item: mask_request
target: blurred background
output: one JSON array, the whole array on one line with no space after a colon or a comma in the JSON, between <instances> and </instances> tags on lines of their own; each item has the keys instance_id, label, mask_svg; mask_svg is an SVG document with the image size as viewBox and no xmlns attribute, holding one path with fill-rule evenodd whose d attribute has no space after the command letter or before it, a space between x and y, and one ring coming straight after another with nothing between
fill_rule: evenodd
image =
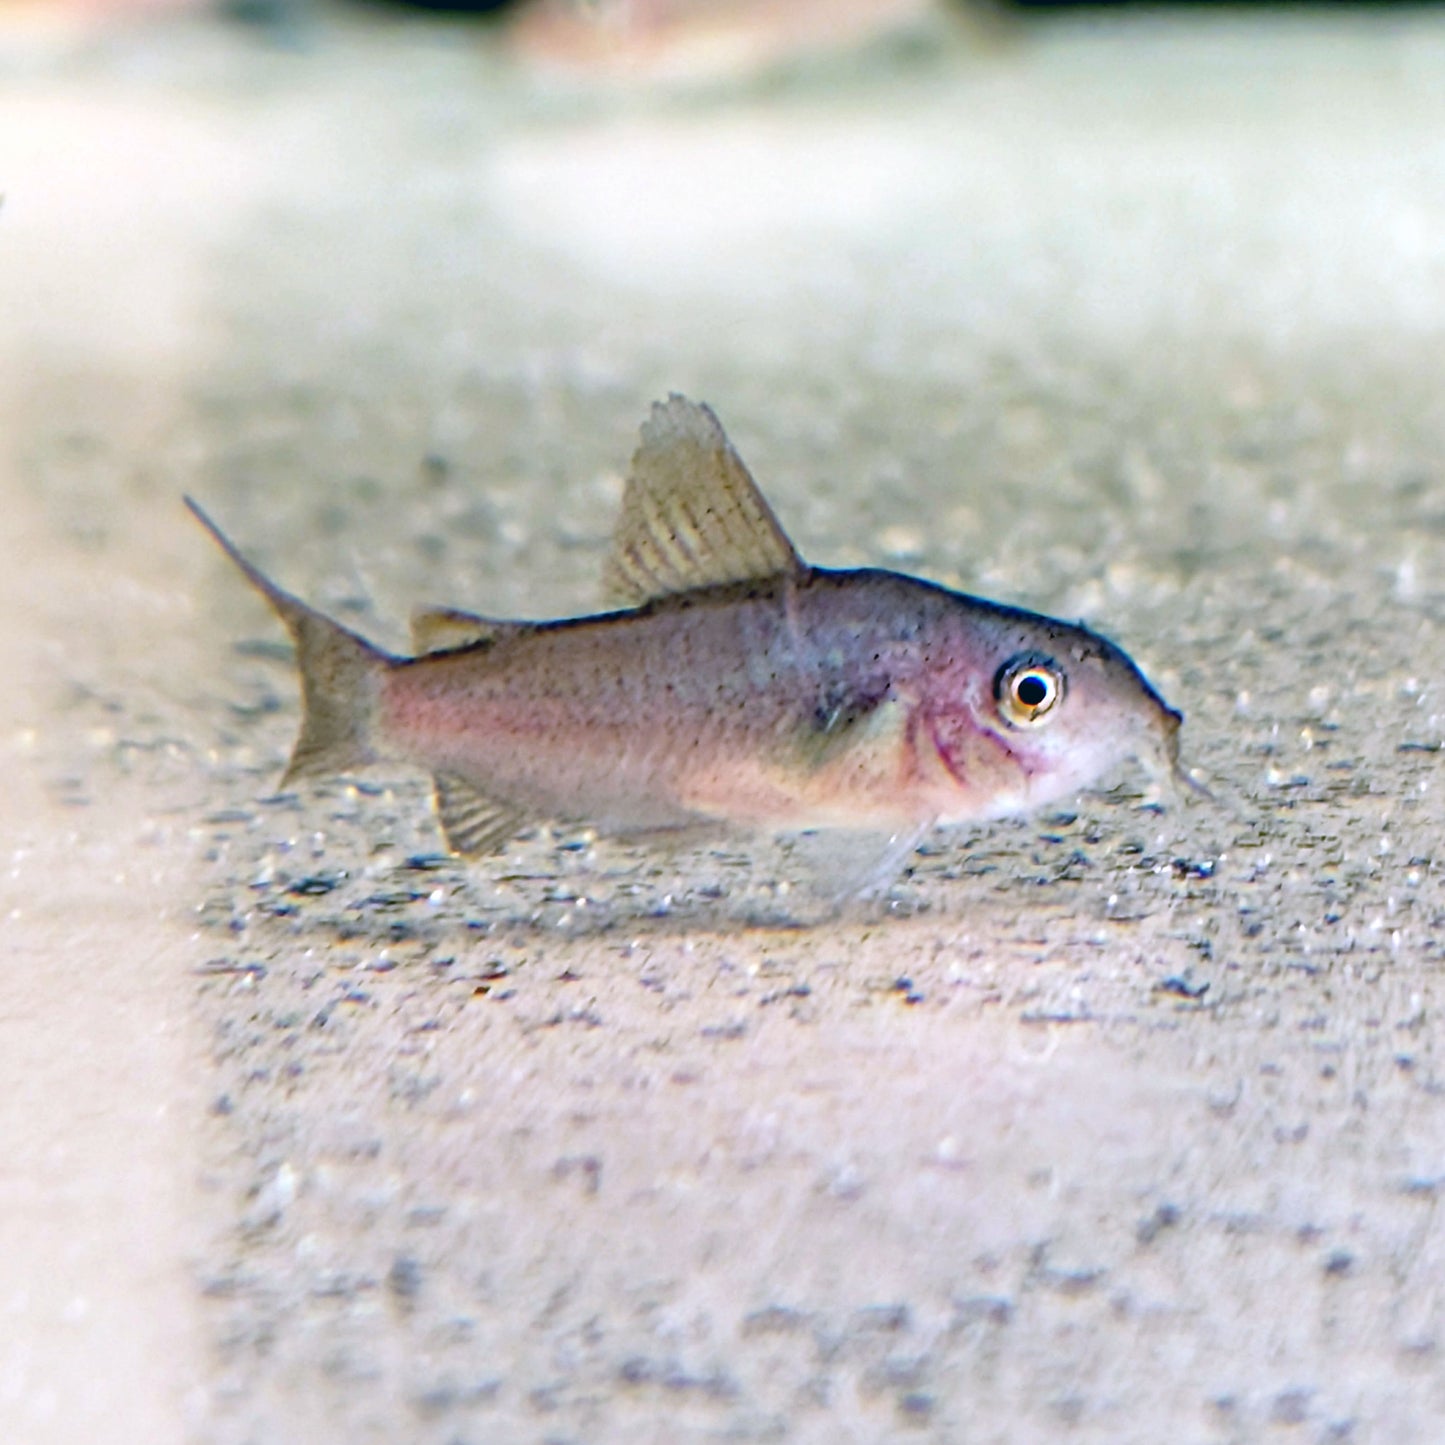
<instances>
[{"instance_id":1,"label":"blurred background","mask_svg":"<svg viewBox=\"0 0 1445 1445\"><path fill-rule=\"evenodd\" d=\"M0 1259L0 1440L31 1442L694 1441L1385 1441L1434 1445L1445 1410L1441 1080L1445 700L1445 16L1436 6L970 5L933 0L528 0L471 7L306 0L0 0ZM397 649L417 603L544 617L591 609L626 465L649 402L676 389L712 403L805 556L828 565L882 564L1091 624L1119 641L1185 715L1183 757L1225 800L1220 808L1144 808L1134 777L1063 812L930 839L876 917L808 931L749 929L731 906L784 896L789 859L766 846L659 859L540 835L483 870L440 856L423 779L397 776L278 796L297 700L281 636L179 506L193 492L280 582Z\"/></svg>"}]
</instances>

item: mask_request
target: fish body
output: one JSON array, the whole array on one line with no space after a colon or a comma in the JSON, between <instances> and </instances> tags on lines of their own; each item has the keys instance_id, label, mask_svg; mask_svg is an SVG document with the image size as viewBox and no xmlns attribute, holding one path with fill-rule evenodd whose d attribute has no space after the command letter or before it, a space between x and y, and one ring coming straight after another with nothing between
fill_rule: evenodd
<instances>
[{"instance_id":1,"label":"fish body","mask_svg":"<svg viewBox=\"0 0 1445 1445\"><path fill-rule=\"evenodd\" d=\"M633 465L606 577L620 609L555 623L498 621L444 609L414 618L417 657L389 656L274 586L191 504L205 525L272 603L297 639L306 715L288 776L293 779L391 761L431 771L444 831L457 852L488 852L537 819L584 820L606 831L647 832L715 824L770 831L839 827L911 835L930 826L1011 815L1073 795L1130 756L1174 770L1179 720L1120 648L1087 629L878 569L829 570L803 563L708 409L676 397L655 407Z\"/></svg>"}]
</instances>

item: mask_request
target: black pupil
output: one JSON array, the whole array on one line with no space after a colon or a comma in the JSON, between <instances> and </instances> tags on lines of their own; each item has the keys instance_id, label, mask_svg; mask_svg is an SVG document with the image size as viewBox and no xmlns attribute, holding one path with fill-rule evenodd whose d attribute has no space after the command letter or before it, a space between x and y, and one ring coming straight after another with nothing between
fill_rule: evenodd
<instances>
[{"instance_id":1,"label":"black pupil","mask_svg":"<svg viewBox=\"0 0 1445 1445\"><path fill-rule=\"evenodd\" d=\"M1023 676L1016 682L1015 695L1019 703L1028 708L1037 708L1048 698L1050 689L1046 679L1034 672Z\"/></svg>"}]
</instances>

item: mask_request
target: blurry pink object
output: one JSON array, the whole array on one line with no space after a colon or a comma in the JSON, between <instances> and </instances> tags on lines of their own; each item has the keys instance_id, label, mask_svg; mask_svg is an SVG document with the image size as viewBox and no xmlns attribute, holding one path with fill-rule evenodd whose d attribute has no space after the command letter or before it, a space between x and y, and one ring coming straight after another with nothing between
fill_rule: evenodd
<instances>
[{"instance_id":1,"label":"blurry pink object","mask_svg":"<svg viewBox=\"0 0 1445 1445\"><path fill-rule=\"evenodd\" d=\"M557 70L617 79L634 78L663 83L684 83L741 77L814 55L847 51L878 40L915 31L939 12L936 0L599 0L590 4L574 0L534 0L519 16L512 31L518 48L534 63Z\"/></svg>"}]
</instances>

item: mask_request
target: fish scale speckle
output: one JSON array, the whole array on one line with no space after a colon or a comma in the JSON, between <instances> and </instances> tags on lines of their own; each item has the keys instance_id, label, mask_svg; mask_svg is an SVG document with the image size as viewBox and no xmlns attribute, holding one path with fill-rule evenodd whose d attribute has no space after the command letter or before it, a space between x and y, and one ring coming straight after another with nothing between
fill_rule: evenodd
<instances>
[{"instance_id":1,"label":"fish scale speckle","mask_svg":"<svg viewBox=\"0 0 1445 1445\"><path fill-rule=\"evenodd\" d=\"M1179 720L1121 649L1085 628L880 569L828 570L802 560L709 408L676 395L654 407L633 460L604 581L618 609L559 622L502 621L442 608L413 617L416 657L390 656L279 588L243 557L193 501L192 510L279 614L296 641L304 704L303 726L286 776L288 782L377 765L417 765L432 774L441 826L452 851L471 855L499 850L520 830L543 820L579 822L626 835L721 825L773 833L822 828L886 832L911 844L931 827L1013 815L1069 797L1131 759L1182 778L1176 755Z\"/></svg>"}]
</instances>

